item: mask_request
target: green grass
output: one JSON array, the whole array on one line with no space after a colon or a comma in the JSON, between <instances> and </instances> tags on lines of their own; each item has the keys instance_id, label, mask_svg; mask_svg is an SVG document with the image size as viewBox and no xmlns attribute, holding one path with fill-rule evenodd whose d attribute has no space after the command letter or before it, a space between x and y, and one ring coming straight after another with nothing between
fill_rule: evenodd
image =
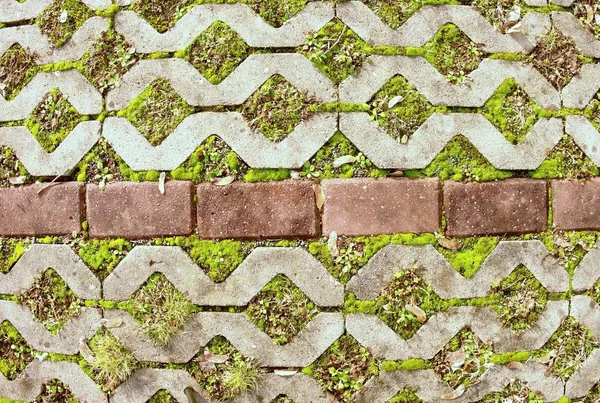
<instances>
[{"instance_id":1,"label":"green grass","mask_svg":"<svg viewBox=\"0 0 600 403\"><path fill-rule=\"evenodd\" d=\"M111 333L106 330L100 330L88 343L93 355L93 359L85 363L84 367L88 368L93 374L97 382L101 384L104 390L112 390L129 378L137 366L137 362L133 356Z\"/></svg>"}]
</instances>

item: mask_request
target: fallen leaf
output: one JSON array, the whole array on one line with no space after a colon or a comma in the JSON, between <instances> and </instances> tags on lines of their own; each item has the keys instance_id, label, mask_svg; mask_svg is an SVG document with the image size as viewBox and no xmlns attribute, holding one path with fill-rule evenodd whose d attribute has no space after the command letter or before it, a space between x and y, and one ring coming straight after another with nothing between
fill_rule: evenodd
<instances>
[{"instance_id":1,"label":"fallen leaf","mask_svg":"<svg viewBox=\"0 0 600 403\"><path fill-rule=\"evenodd\" d=\"M547 364L551 362L556 356L556 352L553 350L552 349L549 353L543 356L538 359L538 362L542 364Z\"/></svg>"},{"instance_id":2,"label":"fallen leaf","mask_svg":"<svg viewBox=\"0 0 600 403\"><path fill-rule=\"evenodd\" d=\"M64 23L67 22L68 18L68 14L67 10L62 10L61 15L60 13L59 21L60 23Z\"/></svg>"},{"instance_id":3,"label":"fallen leaf","mask_svg":"<svg viewBox=\"0 0 600 403\"><path fill-rule=\"evenodd\" d=\"M290 178L293 179L300 179L301 177L301 171L297 170L290 170Z\"/></svg>"},{"instance_id":4,"label":"fallen leaf","mask_svg":"<svg viewBox=\"0 0 600 403\"><path fill-rule=\"evenodd\" d=\"M449 352L446 356L446 358L450 364L453 371L455 371L461 367L464 363L466 358L466 354L462 348L460 348L460 349L454 352Z\"/></svg>"},{"instance_id":5,"label":"fallen leaf","mask_svg":"<svg viewBox=\"0 0 600 403\"><path fill-rule=\"evenodd\" d=\"M390 100L388 103L388 108L390 109L403 100L404 98L405 97L399 95L390 99Z\"/></svg>"},{"instance_id":6,"label":"fallen leaf","mask_svg":"<svg viewBox=\"0 0 600 403\"><path fill-rule=\"evenodd\" d=\"M425 323L426 321L426 314L421 308L416 305L411 303L406 305L405 308L407 310L411 313L415 315L417 320L421 323Z\"/></svg>"},{"instance_id":7,"label":"fallen leaf","mask_svg":"<svg viewBox=\"0 0 600 403\"><path fill-rule=\"evenodd\" d=\"M80 339L79 344L79 351L81 355L86 361L90 362L94 362L96 359L95 355L88 345L87 343L87 339L84 337Z\"/></svg>"},{"instance_id":8,"label":"fallen leaf","mask_svg":"<svg viewBox=\"0 0 600 403\"><path fill-rule=\"evenodd\" d=\"M338 168L345 164L354 163L358 159L354 156L350 155L347 155L339 157L333 161L333 168Z\"/></svg>"},{"instance_id":9,"label":"fallen leaf","mask_svg":"<svg viewBox=\"0 0 600 403\"><path fill-rule=\"evenodd\" d=\"M518 6L514 6L512 10L509 12L508 16L507 21L511 22L515 22L521 19L521 8Z\"/></svg>"},{"instance_id":10,"label":"fallen leaf","mask_svg":"<svg viewBox=\"0 0 600 403\"><path fill-rule=\"evenodd\" d=\"M100 324L105 327L110 329L113 328L117 328L121 326L123 322L122 318L115 318L111 319L101 319Z\"/></svg>"},{"instance_id":11,"label":"fallen leaf","mask_svg":"<svg viewBox=\"0 0 600 403\"><path fill-rule=\"evenodd\" d=\"M444 237L440 237L436 239L439 245L446 249L451 249L449 250L455 251L459 250L461 246L461 242L448 239Z\"/></svg>"},{"instance_id":12,"label":"fallen leaf","mask_svg":"<svg viewBox=\"0 0 600 403\"><path fill-rule=\"evenodd\" d=\"M521 24L522 23L518 23L508 29L506 31L507 34L513 33L517 33L520 32Z\"/></svg>"},{"instance_id":13,"label":"fallen leaf","mask_svg":"<svg viewBox=\"0 0 600 403\"><path fill-rule=\"evenodd\" d=\"M591 23L594 19L594 10L592 6L588 4L584 5L584 6L586 10L586 21L587 23Z\"/></svg>"},{"instance_id":14,"label":"fallen leaf","mask_svg":"<svg viewBox=\"0 0 600 403\"><path fill-rule=\"evenodd\" d=\"M210 353L208 354L205 353L204 356L206 357L206 361L217 364L224 363L229 359L229 355L219 355Z\"/></svg>"},{"instance_id":15,"label":"fallen leaf","mask_svg":"<svg viewBox=\"0 0 600 403\"><path fill-rule=\"evenodd\" d=\"M165 172L161 172L159 178L158 186L160 193L164 195L165 193L165 186L166 174Z\"/></svg>"},{"instance_id":16,"label":"fallen leaf","mask_svg":"<svg viewBox=\"0 0 600 403\"><path fill-rule=\"evenodd\" d=\"M321 210L324 204L325 200L325 195L323 190L320 184L316 183L317 184L313 184L313 190L315 194L317 209Z\"/></svg>"},{"instance_id":17,"label":"fallen leaf","mask_svg":"<svg viewBox=\"0 0 600 403\"><path fill-rule=\"evenodd\" d=\"M400 142L402 144L407 144L409 138L406 134L402 136Z\"/></svg>"},{"instance_id":18,"label":"fallen leaf","mask_svg":"<svg viewBox=\"0 0 600 403\"><path fill-rule=\"evenodd\" d=\"M235 177L233 176L228 176L221 178L217 178L213 179L212 183L218 186L225 186L231 184L235 179Z\"/></svg>"},{"instance_id":19,"label":"fallen leaf","mask_svg":"<svg viewBox=\"0 0 600 403\"><path fill-rule=\"evenodd\" d=\"M446 393L441 396L441 399L446 400L452 400L457 398L464 394L465 390L465 389L464 385L460 385L454 390Z\"/></svg>"},{"instance_id":20,"label":"fallen leaf","mask_svg":"<svg viewBox=\"0 0 600 403\"><path fill-rule=\"evenodd\" d=\"M401 170L395 170L390 172L385 176L390 177L403 177L405 176L403 171Z\"/></svg>"},{"instance_id":21,"label":"fallen leaf","mask_svg":"<svg viewBox=\"0 0 600 403\"><path fill-rule=\"evenodd\" d=\"M336 257L339 256L339 250L337 244L338 239L337 232L333 231L332 231L328 239L328 249L332 257Z\"/></svg>"},{"instance_id":22,"label":"fallen leaf","mask_svg":"<svg viewBox=\"0 0 600 403\"><path fill-rule=\"evenodd\" d=\"M24 184L27 178L26 176L20 176L18 177L9 177L8 180L10 184L15 185L20 185Z\"/></svg>"},{"instance_id":23,"label":"fallen leaf","mask_svg":"<svg viewBox=\"0 0 600 403\"><path fill-rule=\"evenodd\" d=\"M286 377L295 375L298 371L299 370L285 370L277 369L279 370L274 370L274 373L277 375Z\"/></svg>"},{"instance_id":24,"label":"fallen leaf","mask_svg":"<svg viewBox=\"0 0 600 403\"><path fill-rule=\"evenodd\" d=\"M524 366L521 362L513 361L511 362L509 362L507 366L508 366L509 369L514 370L522 371L524 370Z\"/></svg>"}]
</instances>

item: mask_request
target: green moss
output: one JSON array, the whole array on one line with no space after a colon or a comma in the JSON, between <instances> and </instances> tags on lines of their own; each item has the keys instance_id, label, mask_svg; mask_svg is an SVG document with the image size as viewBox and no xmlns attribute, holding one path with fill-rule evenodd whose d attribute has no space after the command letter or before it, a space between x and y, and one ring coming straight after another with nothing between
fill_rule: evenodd
<instances>
[{"instance_id":1,"label":"green moss","mask_svg":"<svg viewBox=\"0 0 600 403\"><path fill-rule=\"evenodd\" d=\"M424 47L424 56L433 66L451 82L456 83L462 82L468 74L477 68L484 57L482 50L454 25L448 24L442 27L437 33Z\"/></svg>"},{"instance_id":2,"label":"green moss","mask_svg":"<svg viewBox=\"0 0 600 403\"><path fill-rule=\"evenodd\" d=\"M246 313L255 324L272 338L275 343L282 345L288 343L315 317L318 312L315 305L307 298L305 294L286 277L280 275L271 280L252 300L249 304Z\"/></svg>"},{"instance_id":3,"label":"green moss","mask_svg":"<svg viewBox=\"0 0 600 403\"><path fill-rule=\"evenodd\" d=\"M408 177L429 176L436 176L443 180L450 179L457 181L486 181L510 178L515 174L510 171L504 171L494 168L468 140L462 136L457 136L450 141L446 146L424 170L406 170L404 174Z\"/></svg>"},{"instance_id":4,"label":"green moss","mask_svg":"<svg viewBox=\"0 0 600 403\"><path fill-rule=\"evenodd\" d=\"M98 40L92 48L84 57L82 61L83 70L85 75L98 90L104 93L118 85L123 74L125 74L130 67L137 62L138 58L135 52L135 48L125 40L123 36L111 29L103 32Z\"/></svg>"},{"instance_id":5,"label":"green moss","mask_svg":"<svg viewBox=\"0 0 600 403\"><path fill-rule=\"evenodd\" d=\"M340 21L336 19L328 23L320 30L308 38L305 43L298 51L304 54L327 76L335 82L339 83L352 74L368 59L368 51L367 44L355 33Z\"/></svg>"},{"instance_id":6,"label":"green moss","mask_svg":"<svg viewBox=\"0 0 600 403\"><path fill-rule=\"evenodd\" d=\"M496 237L475 237L462 240L461 246L458 251L452 251L442 248L438 248L438 249L455 269L463 275L468 278L472 277L477 271L485 259L495 248L500 240Z\"/></svg>"},{"instance_id":7,"label":"green moss","mask_svg":"<svg viewBox=\"0 0 600 403\"><path fill-rule=\"evenodd\" d=\"M364 0L365 4L374 11L376 15L393 28L397 28L405 22L420 8L423 3L421 0Z\"/></svg>"},{"instance_id":8,"label":"green moss","mask_svg":"<svg viewBox=\"0 0 600 403\"><path fill-rule=\"evenodd\" d=\"M131 123L144 135L151 145L156 146L162 143L165 138L169 136L186 117L193 113L194 109L184 101L165 79L157 79L137 97L128 107L123 113Z\"/></svg>"},{"instance_id":9,"label":"green moss","mask_svg":"<svg viewBox=\"0 0 600 403\"><path fill-rule=\"evenodd\" d=\"M68 387L66 386L60 381L56 379L54 379L42 384L40 395L31 403L80 403L74 396Z\"/></svg>"},{"instance_id":10,"label":"green moss","mask_svg":"<svg viewBox=\"0 0 600 403\"><path fill-rule=\"evenodd\" d=\"M34 283L28 290L18 296L18 302L26 306L32 311L34 315L51 333L55 334L72 318L77 315L83 305L83 301L78 298L69 288L65 281L52 269L48 269Z\"/></svg>"},{"instance_id":11,"label":"green moss","mask_svg":"<svg viewBox=\"0 0 600 403\"><path fill-rule=\"evenodd\" d=\"M20 258L24 253L29 243L28 241L23 241L15 239L8 239L0 238L0 273L5 273L9 272L12 267Z\"/></svg>"},{"instance_id":12,"label":"green moss","mask_svg":"<svg viewBox=\"0 0 600 403\"><path fill-rule=\"evenodd\" d=\"M84 262L94 273L98 277L103 281L132 248L131 243L123 239L101 240L92 239L81 243L78 250L78 255Z\"/></svg>"},{"instance_id":13,"label":"green moss","mask_svg":"<svg viewBox=\"0 0 600 403\"><path fill-rule=\"evenodd\" d=\"M513 79L509 79L500 86L492 97L488 100L483 109L484 115L496 128L500 130L507 140L514 144L520 143L531 130L538 118L535 112L535 106L528 96L518 84Z\"/></svg>"},{"instance_id":14,"label":"green moss","mask_svg":"<svg viewBox=\"0 0 600 403\"><path fill-rule=\"evenodd\" d=\"M290 178L290 170L285 168L273 169L248 169L247 173L243 177L245 181L250 182L275 181L280 180L284 180Z\"/></svg>"},{"instance_id":15,"label":"green moss","mask_svg":"<svg viewBox=\"0 0 600 403\"><path fill-rule=\"evenodd\" d=\"M393 396L389 401L389 403L415 403L422 402L422 400L416 396L415 391L413 391L407 388L403 388L403 389Z\"/></svg>"},{"instance_id":16,"label":"green moss","mask_svg":"<svg viewBox=\"0 0 600 403\"><path fill-rule=\"evenodd\" d=\"M52 90L44 96L42 100L33 111L31 117L26 121L25 125L37 140L42 147L48 152L53 152L77 125L86 118L80 115L63 94L57 90Z\"/></svg>"},{"instance_id":17,"label":"green moss","mask_svg":"<svg viewBox=\"0 0 600 403\"><path fill-rule=\"evenodd\" d=\"M252 128L259 131L270 140L274 142L282 141L302 121L308 118L310 112L314 112L318 103L316 99L298 90L280 75L274 75L267 80L258 90L243 103L241 111L246 120L250 122Z\"/></svg>"},{"instance_id":18,"label":"green moss","mask_svg":"<svg viewBox=\"0 0 600 403\"><path fill-rule=\"evenodd\" d=\"M196 309L186 296L181 293L164 275L155 272L147 281L130 299L131 313L140 326L142 331L155 343L165 347L175 335L179 334L184 325Z\"/></svg>"},{"instance_id":19,"label":"green moss","mask_svg":"<svg viewBox=\"0 0 600 403\"><path fill-rule=\"evenodd\" d=\"M239 35L231 28L223 22L218 21L214 23L193 42L189 50L189 62L197 69L213 84L217 84L224 80L250 53L250 49Z\"/></svg>"},{"instance_id":20,"label":"green moss","mask_svg":"<svg viewBox=\"0 0 600 403\"><path fill-rule=\"evenodd\" d=\"M7 147L0 147L0 187L7 187L11 186L11 179L13 178L24 177L25 183L31 183L33 180L23 165L18 159L15 153ZM0 260L0 272L2 269L3 264Z\"/></svg>"},{"instance_id":21,"label":"green moss","mask_svg":"<svg viewBox=\"0 0 600 403\"><path fill-rule=\"evenodd\" d=\"M293 16L302 10L310 0L247 0L247 4L266 21L272 25L278 27L280 26Z\"/></svg>"},{"instance_id":22,"label":"green moss","mask_svg":"<svg viewBox=\"0 0 600 403\"><path fill-rule=\"evenodd\" d=\"M87 20L93 16L93 12L84 4L80 1L76 0L55 0L52 4L41 13L36 22L40 27L42 31L57 48L65 44L84 23ZM61 23L61 18L66 11L66 21Z\"/></svg>"},{"instance_id":23,"label":"green moss","mask_svg":"<svg viewBox=\"0 0 600 403\"><path fill-rule=\"evenodd\" d=\"M426 360L415 358L402 361L383 361L381 364L381 370L389 372L401 370L410 371L425 369L431 368L430 362Z\"/></svg>"},{"instance_id":24,"label":"green moss","mask_svg":"<svg viewBox=\"0 0 600 403\"><path fill-rule=\"evenodd\" d=\"M184 246L188 251L195 263L199 264L211 279L216 282L221 282L225 280L236 267L240 265L247 255L247 251L244 250L242 243L238 241L226 240L221 241L201 240L194 238Z\"/></svg>"},{"instance_id":25,"label":"green moss","mask_svg":"<svg viewBox=\"0 0 600 403\"><path fill-rule=\"evenodd\" d=\"M0 56L0 85L0 94L6 99L10 100L28 83L35 73L35 63L33 57L18 44L14 44Z\"/></svg>"},{"instance_id":26,"label":"green moss","mask_svg":"<svg viewBox=\"0 0 600 403\"><path fill-rule=\"evenodd\" d=\"M396 76L386 83L378 92L369 103L371 110L371 119L376 120L378 124L384 128L387 133L395 139L404 144L408 141L410 137L427 119L433 112L432 105L420 95L418 91L413 87L402 76Z\"/></svg>"},{"instance_id":27,"label":"green moss","mask_svg":"<svg viewBox=\"0 0 600 403\"><path fill-rule=\"evenodd\" d=\"M132 9L142 16L142 17L158 31L162 33L166 31L176 23L177 19L183 16L185 12L185 7L193 3L193 0L145 0L136 2L132 7Z\"/></svg>"},{"instance_id":28,"label":"green moss","mask_svg":"<svg viewBox=\"0 0 600 403\"><path fill-rule=\"evenodd\" d=\"M159 390L159 391L155 393L152 397L147 403L176 403L178 402L168 391L164 390Z\"/></svg>"},{"instance_id":29,"label":"green moss","mask_svg":"<svg viewBox=\"0 0 600 403\"><path fill-rule=\"evenodd\" d=\"M556 146L551 151L548 156L536 170L528 173L528 177L539 179L543 178L550 179L581 179L599 175L600 171L597 167L576 144L570 136L564 134L562 138Z\"/></svg>"},{"instance_id":30,"label":"green moss","mask_svg":"<svg viewBox=\"0 0 600 403\"><path fill-rule=\"evenodd\" d=\"M7 321L0 322L0 373L10 380L16 379L20 373L24 371L27 366L33 359L32 352L26 341L12 324Z\"/></svg>"}]
</instances>

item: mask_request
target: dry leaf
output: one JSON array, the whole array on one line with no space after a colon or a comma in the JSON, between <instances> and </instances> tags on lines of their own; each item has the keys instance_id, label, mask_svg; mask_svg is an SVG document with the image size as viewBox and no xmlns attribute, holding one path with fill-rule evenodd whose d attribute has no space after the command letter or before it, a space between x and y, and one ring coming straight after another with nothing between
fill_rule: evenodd
<instances>
[{"instance_id":1,"label":"dry leaf","mask_svg":"<svg viewBox=\"0 0 600 403\"><path fill-rule=\"evenodd\" d=\"M93 362L96 360L95 356L93 352L90 348L87 343L87 339L84 337L80 339L79 344L79 351L81 355L85 360L89 362Z\"/></svg>"},{"instance_id":2,"label":"dry leaf","mask_svg":"<svg viewBox=\"0 0 600 403\"><path fill-rule=\"evenodd\" d=\"M447 353L446 358L450 364L451 367L453 371L455 371L461 367L464 363L466 358L466 354L462 348L454 352L451 352Z\"/></svg>"},{"instance_id":3,"label":"dry leaf","mask_svg":"<svg viewBox=\"0 0 600 403\"><path fill-rule=\"evenodd\" d=\"M328 241L328 249L332 257L336 257L339 256L339 250L337 244L338 239L337 232L333 231L330 234Z\"/></svg>"},{"instance_id":4,"label":"dry leaf","mask_svg":"<svg viewBox=\"0 0 600 403\"><path fill-rule=\"evenodd\" d=\"M228 176L221 178L217 178L213 179L212 183L218 186L225 186L230 184L234 181L235 177L233 176Z\"/></svg>"},{"instance_id":5,"label":"dry leaf","mask_svg":"<svg viewBox=\"0 0 600 403\"><path fill-rule=\"evenodd\" d=\"M113 328L117 328L121 326L123 322L122 318L118 317L119 318L107 319L101 319L100 324L105 327L110 329Z\"/></svg>"},{"instance_id":6,"label":"dry leaf","mask_svg":"<svg viewBox=\"0 0 600 403\"><path fill-rule=\"evenodd\" d=\"M404 172L401 170L395 170L390 172L385 176L390 177L404 177Z\"/></svg>"},{"instance_id":7,"label":"dry leaf","mask_svg":"<svg viewBox=\"0 0 600 403\"><path fill-rule=\"evenodd\" d=\"M461 246L461 242L459 241L451 240L444 237L436 238L439 245L446 249L451 249L449 250L455 251L459 250Z\"/></svg>"},{"instance_id":8,"label":"dry leaf","mask_svg":"<svg viewBox=\"0 0 600 403\"><path fill-rule=\"evenodd\" d=\"M512 33L516 33L520 32L521 24L520 22L518 23L506 30L507 35L508 34Z\"/></svg>"},{"instance_id":9,"label":"dry leaf","mask_svg":"<svg viewBox=\"0 0 600 403\"><path fill-rule=\"evenodd\" d=\"M465 386L464 385L460 385L454 390L449 392L442 395L440 399L447 400L452 400L457 398L464 394L465 390Z\"/></svg>"},{"instance_id":10,"label":"dry leaf","mask_svg":"<svg viewBox=\"0 0 600 403\"><path fill-rule=\"evenodd\" d=\"M293 179L300 179L301 177L301 171L297 170L290 170L290 178Z\"/></svg>"},{"instance_id":11,"label":"dry leaf","mask_svg":"<svg viewBox=\"0 0 600 403\"><path fill-rule=\"evenodd\" d=\"M316 204L318 209L321 210L324 204L325 200L325 195L323 190L320 184L313 184L313 190L315 194L316 200Z\"/></svg>"},{"instance_id":12,"label":"dry leaf","mask_svg":"<svg viewBox=\"0 0 600 403\"><path fill-rule=\"evenodd\" d=\"M20 176L18 177L9 177L8 180L10 184L15 185L20 185L24 184L27 178L26 176Z\"/></svg>"},{"instance_id":13,"label":"dry leaf","mask_svg":"<svg viewBox=\"0 0 600 403\"><path fill-rule=\"evenodd\" d=\"M68 14L67 10L62 10L62 11L59 18L59 22L62 23L66 23L68 19Z\"/></svg>"},{"instance_id":14,"label":"dry leaf","mask_svg":"<svg viewBox=\"0 0 600 403\"><path fill-rule=\"evenodd\" d=\"M415 315L417 320L421 323L425 323L426 321L426 314L421 308L416 305L411 303L406 305L405 308L407 310L411 313Z\"/></svg>"},{"instance_id":15,"label":"dry leaf","mask_svg":"<svg viewBox=\"0 0 600 403\"><path fill-rule=\"evenodd\" d=\"M521 8L518 6L514 6L512 10L509 12L507 20L509 22L514 22L518 21L521 17Z\"/></svg>"},{"instance_id":16,"label":"dry leaf","mask_svg":"<svg viewBox=\"0 0 600 403\"><path fill-rule=\"evenodd\" d=\"M511 361L513 362L509 362L507 366L508 366L509 369L514 370L522 371L524 370L524 366L521 362Z\"/></svg>"},{"instance_id":17,"label":"dry leaf","mask_svg":"<svg viewBox=\"0 0 600 403\"><path fill-rule=\"evenodd\" d=\"M338 168L345 164L354 163L358 159L354 156L350 155L346 155L336 158L333 163L333 168Z\"/></svg>"},{"instance_id":18,"label":"dry leaf","mask_svg":"<svg viewBox=\"0 0 600 403\"><path fill-rule=\"evenodd\" d=\"M543 356L538 359L538 362L542 364L547 364L551 362L554 358L556 356L556 352L553 350L552 349L549 353Z\"/></svg>"},{"instance_id":19,"label":"dry leaf","mask_svg":"<svg viewBox=\"0 0 600 403\"><path fill-rule=\"evenodd\" d=\"M274 373L277 375L287 377L295 375L298 371L299 370L285 370L277 369L279 370L274 370Z\"/></svg>"},{"instance_id":20,"label":"dry leaf","mask_svg":"<svg viewBox=\"0 0 600 403\"><path fill-rule=\"evenodd\" d=\"M160 193L164 195L165 193L165 186L166 174L165 172L161 172L159 177L159 181L158 186Z\"/></svg>"},{"instance_id":21,"label":"dry leaf","mask_svg":"<svg viewBox=\"0 0 600 403\"><path fill-rule=\"evenodd\" d=\"M591 23L594 19L594 9L591 5L587 4L583 6L585 7L587 16L586 17L586 21L587 23Z\"/></svg>"},{"instance_id":22,"label":"dry leaf","mask_svg":"<svg viewBox=\"0 0 600 403\"><path fill-rule=\"evenodd\" d=\"M390 99L390 100L388 103L388 108L390 109L403 100L404 98L405 97L399 95Z\"/></svg>"},{"instance_id":23,"label":"dry leaf","mask_svg":"<svg viewBox=\"0 0 600 403\"><path fill-rule=\"evenodd\" d=\"M206 360L206 361L217 364L224 363L229 359L229 355L219 355L210 353L206 354L205 352L204 356Z\"/></svg>"}]
</instances>

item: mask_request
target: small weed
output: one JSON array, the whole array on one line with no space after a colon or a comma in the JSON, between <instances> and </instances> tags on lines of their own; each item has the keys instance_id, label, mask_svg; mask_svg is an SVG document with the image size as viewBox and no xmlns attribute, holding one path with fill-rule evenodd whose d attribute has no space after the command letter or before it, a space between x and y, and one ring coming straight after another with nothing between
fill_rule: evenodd
<instances>
[{"instance_id":1,"label":"small weed","mask_svg":"<svg viewBox=\"0 0 600 403\"><path fill-rule=\"evenodd\" d=\"M48 36L51 42L57 47L64 45L83 24L87 20L93 16L93 12L84 4L78 0L55 0L52 5L45 9L38 18L36 22L40 27L43 33Z\"/></svg>"},{"instance_id":2,"label":"small weed","mask_svg":"<svg viewBox=\"0 0 600 403\"><path fill-rule=\"evenodd\" d=\"M573 40L565 36L557 30L552 29L547 35L538 38L538 45L529 56L528 61L553 85L560 90L569 82L572 77L580 71L582 65L577 48Z\"/></svg>"},{"instance_id":3,"label":"small weed","mask_svg":"<svg viewBox=\"0 0 600 403\"><path fill-rule=\"evenodd\" d=\"M168 391L164 390L160 390L154 394L147 403L178 403L178 399L177 401Z\"/></svg>"},{"instance_id":4,"label":"small weed","mask_svg":"<svg viewBox=\"0 0 600 403\"><path fill-rule=\"evenodd\" d=\"M575 1L573 5L573 11L574 15L578 18L582 25L592 32L596 38L600 40L600 1L596 0L584 0L580 1Z\"/></svg>"},{"instance_id":5,"label":"small weed","mask_svg":"<svg viewBox=\"0 0 600 403\"><path fill-rule=\"evenodd\" d=\"M233 361L227 363L224 372L222 376L224 385L231 395L237 395L250 390L256 389L258 386L259 377L258 364L254 361L233 360Z\"/></svg>"},{"instance_id":6,"label":"small weed","mask_svg":"<svg viewBox=\"0 0 600 403\"><path fill-rule=\"evenodd\" d=\"M186 6L190 5L193 2L190 0L146 0L136 2L132 8L159 32L165 32L174 25L179 18L182 17Z\"/></svg>"},{"instance_id":7,"label":"small weed","mask_svg":"<svg viewBox=\"0 0 600 403\"><path fill-rule=\"evenodd\" d=\"M190 316L194 309L194 305L161 274L154 274L132 297L130 301L134 317L140 325L143 332L149 336L156 344L166 346L174 336L179 333Z\"/></svg>"},{"instance_id":8,"label":"small weed","mask_svg":"<svg viewBox=\"0 0 600 403\"><path fill-rule=\"evenodd\" d=\"M577 145L571 136L564 134L562 138L555 147L547 152L548 156L536 170L528 173L531 178L563 179L581 179L599 175L600 170L585 154Z\"/></svg>"},{"instance_id":9,"label":"small weed","mask_svg":"<svg viewBox=\"0 0 600 403\"><path fill-rule=\"evenodd\" d=\"M132 354L124 347L120 343L108 330L102 330L89 341L89 345L94 355L93 359L85 365L92 371L98 382L102 383L104 390L112 390L130 377L137 365L136 361Z\"/></svg>"},{"instance_id":10,"label":"small weed","mask_svg":"<svg viewBox=\"0 0 600 403\"><path fill-rule=\"evenodd\" d=\"M247 4L264 19L270 24L278 27L282 25L290 18L302 10L309 0L248 0Z\"/></svg>"},{"instance_id":11,"label":"small weed","mask_svg":"<svg viewBox=\"0 0 600 403\"><path fill-rule=\"evenodd\" d=\"M0 94L6 99L10 99L24 87L32 76L35 63L33 57L18 44L14 44L0 58Z\"/></svg>"},{"instance_id":12,"label":"small weed","mask_svg":"<svg viewBox=\"0 0 600 403\"><path fill-rule=\"evenodd\" d=\"M5 273L9 272L12 267L20 258L24 253L28 245L28 241L22 241L14 239L8 239L0 238L0 273Z\"/></svg>"},{"instance_id":13,"label":"small weed","mask_svg":"<svg viewBox=\"0 0 600 403\"><path fill-rule=\"evenodd\" d=\"M422 0L364 0L363 2L373 10L382 20L393 28L397 28L405 22L422 6L423 2Z\"/></svg>"},{"instance_id":14,"label":"small weed","mask_svg":"<svg viewBox=\"0 0 600 403\"><path fill-rule=\"evenodd\" d=\"M32 352L26 341L19 333L15 327L9 321L4 321L0 323L0 373L10 380L15 380L33 359Z\"/></svg>"},{"instance_id":15,"label":"small weed","mask_svg":"<svg viewBox=\"0 0 600 403\"><path fill-rule=\"evenodd\" d=\"M460 4L470 5L483 16L502 33L506 33L510 28L515 26L519 22L520 18L516 18L512 15L518 12L518 17L520 17L523 6L523 2L520 0L459 0Z\"/></svg>"},{"instance_id":16,"label":"small weed","mask_svg":"<svg viewBox=\"0 0 600 403\"><path fill-rule=\"evenodd\" d=\"M495 392L487 395L481 400L481 403L509 403L507 402L516 403L544 403L543 396L540 396L529 390L523 382L517 379L510 381L509 385L499 392Z\"/></svg>"},{"instance_id":17,"label":"small weed","mask_svg":"<svg viewBox=\"0 0 600 403\"><path fill-rule=\"evenodd\" d=\"M79 403L79 401L74 397L69 388L65 386L62 382L56 379L53 379L43 384L41 388L41 393L32 403Z\"/></svg>"},{"instance_id":18,"label":"small weed","mask_svg":"<svg viewBox=\"0 0 600 403\"><path fill-rule=\"evenodd\" d=\"M8 187L12 185L11 181L15 178L24 177L24 183L30 183L32 179L13 151L7 147L0 147L0 187ZM0 272L2 272L4 265L1 259L2 255L0 251Z\"/></svg>"}]
</instances>

